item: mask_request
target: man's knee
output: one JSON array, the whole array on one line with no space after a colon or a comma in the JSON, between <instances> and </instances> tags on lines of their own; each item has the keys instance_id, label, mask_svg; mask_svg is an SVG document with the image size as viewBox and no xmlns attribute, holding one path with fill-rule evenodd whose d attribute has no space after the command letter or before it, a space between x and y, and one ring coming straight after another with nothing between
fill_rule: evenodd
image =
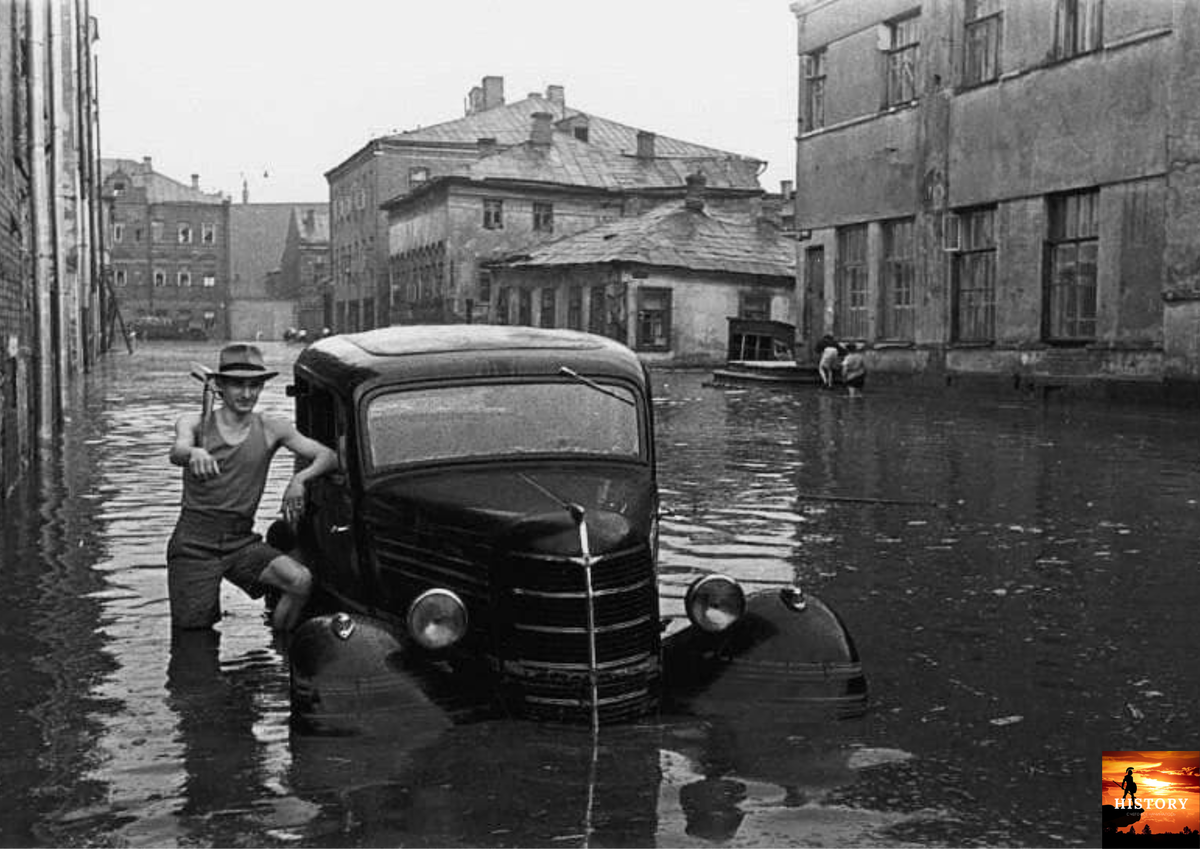
<instances>
[{"instance_id":1,"label":"man's knee","mask_svg":"<svg viewBox=\"0 0 1200 849\"><path fill-rule=\"evenodd\" d=\"M289 594L307 596L312 592L313 578L309 569L288 555L281 555L270 562L259 579L264 583L271 585Z\"/></svg>"}]
</instances>

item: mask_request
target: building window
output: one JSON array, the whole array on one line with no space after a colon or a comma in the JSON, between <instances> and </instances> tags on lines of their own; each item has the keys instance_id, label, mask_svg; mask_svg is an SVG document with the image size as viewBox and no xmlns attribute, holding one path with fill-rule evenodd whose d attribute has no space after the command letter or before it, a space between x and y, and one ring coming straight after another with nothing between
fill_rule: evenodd
<instances>
[{"instance_id":1,"label":"building window","mask_svg":"<svg viewBox=\"0 0 1200 849\"><path fill-rule=\"evenodd\" d=\"M1055 56L1060 60L1097 50L1101 46L1102 24L1102 0L1057 0L1055 27Z\"/></svg>"},{"instance_id":2,"label":"building window","mask_svg":"<svg viewBox=\"0 0 1200 849\"><path fill-rule=\"evenodd\" d=\"M183 244L191 244L193 239L192 234L192 229L190 223L180 222L178 225L178 243Z\"/></svg>"},{"instance_id":3,"label":"building window","mask_svg":"<svg viewBox=\"0 0 1200 849\"><path fill-rule=\"evenodd\" d=\"M867 242L867 224L839 228L837 232L838 254L836 268L835 332L840 337L848 339L867 339L869 330Z\"/></svg>"},{"instance_id":4,"label":"building window","mask_svg":"<svg viewBox=\"0 0 1200 849\"><path fill-rule=\"evenodd\" d=\"M113 224L113 239L114 243L118 243L123 242L125 226L123 222L117 222Z\"/></svg>"},{"instance_id":5,"label":"building window","mask_svg":"<svg viewBox=\"0 0 1200 849\"><path fill-rule=\"evenodd\" d=\"M952 311L953 319L952 338L958 342L989 342L994 339L996 262L997 258L995 231L995 207L989 207L962 211L956 216L959 243L952 263Z\"/></svg>"},{"instance_id":6,"label":"building window","mask_svg":"<svg viewBox=\"0 0 1200 849\"><path fill-rule=\"evenodd\" d=\"M666 350L670 349L672 290L663 288L643 288L638 290L637 346L639 350Z\"/></svg>"},{"instance_id":7,"label":"building window","mask_svg":"<svg viewBox=\"0 0 1200 849\"><path fill-rule=\"evenodd\" d=\"M589 313L588 330L592 333L600 335L606 335L607 321L606 292L604 286L592 286L589 293Z\"/></svg>"},{"instance_id":8,"label":"building window","mask_svg":"<svg viewBox=\"0 0 1200 849\"><path fill-rule=\"evenodd\" d=\"M509 287L499 287L497 290L497 303L496 303L494 323L500 325L507 325L510 323L509 312L510 296L511 290Z\"/></svg>"},{"instance_id":9,"label":"building window","mask_svg":"<svg viewBox=\"0 0 1200 849\"><path fill-rule=\"evenodd\" d=\"M918 54L920 17L915 15L887 24L885 108L911 102L917 98L916 75Z\"/></svg>"},{"instance_id":10,"label":"building window","mask_svg":"<svg viewBox=\"0 0 1200 849\"><path fill-rule=\"evenodd\" d=\"M484 199L483 204L483 227L486 229L501 229L503 226L503 201L500 199Z\"/></svg>"},{"instance_id":11,"label":"building window","mask_svg":"<svg viewBox=\"0 0 1200 849\"><path fill-rule=\"evenodd\" d=\"M582 330L582 312L583 290L581 286L573 286L568 289L567 314L567 328L575 330Z\"/></svg>"},{"instance_id":12,"label":"building window","mask_svg":"<svg viewBox=\"0 0 1200 849\"><path fill-rule=\"evenodd\" d=\"M741 292L739 296L739 305L738 314L739 318L751 320L770 320L770 306L771 298L768 293L750 292Z\"/></svg>"},{"instance_id":13,"label":"building window","mask_svg":"<svg viewBox=\"0 0 1200 849\"><path fill-rule=\"evenodd\" d=\"M409 168L409 183L410 189L414 189L422 185L428 181L430 177L430 171L428 167L422 166L415 166Z\"/></svg>"},{"instance_id":14,"label":"building window","mask_svg":"<svg viewBox=\"0 0 1200 849\"><path fill-rule=\"evenodd\" d=\"M139 226L134 228L134 242L140 243L143 239L143 228Z\"/></svg>"},{"instance_id":15,"label":"building window","mask_svg":"<svg viewBox=\"0 0 1200 849\"><path fill-rule=\"evenodd\" d=\"M553 206L551 203L539 202L533 202L533 227L534 231L539 232L549 233L553 232Z\"/></svg>"},{"instance_id":16,"label":"building window","mask_svg":"<svg viewBox=\"0 0 1200 849\"><path fill-rule=\"evenodd\" d=\"M163 242L164 226L162 221L151 221L151 236L152 242Z\"/></svg>"},{"instance_id":17,"label":"building window","mask_svg":"<svg viewBox=\"0 0 1200 849\"><path fill-rule=\"evenodd\" d=\"M479 268L477 274L477 295L480 303L486 304L490 303L492 295L492 275L489 269Z\"/></svg>"},{"instance_id":18,"label":"building window","mask_svg":"<svg viewBox=\"0 0 1200 849\"><path fill-rule=\"evenodd\" d=\"M1099 190L1088 191L1052 196L1049 201L1049 237L1047 245L1047 334L1049 339L1057 341L1089 341L1096 337L1097 294L1098 220Z\"/></svg>"},{"instance_id":19,"label":"building window","mask_svg":"<svg viewBox=\"0 0 1200 849\"><path fill-rule=\"evenodd\" d=\"M1002 20L1002 0L965 0L964 49L963 86L973 86L996 80L1000 72L999 64Z\"/></svg>"},{"instance_id":20,"label":"building window","mask_svg":"<svg viewBox=\"0 0 1200 849\"><path fill-rule=\"evenodd\" d=\"M127 273L125 269L116 269L114 273L115 285L118 287L126 287L128 282L127 279Z\"/></svg>"},{"instance_id":21,"label":"building window","mask_svg":"<svg viewBox=\"0 0 1200 849\"><path fill-rule=\"evenodd\" d=\"M208 274L203 277L202 282L202 286L205 288L214 288L216 284L216 280L215 275Z\"/></svg>"},{"instance_id":22,"label":"building window","mask_svg":"<svg viewBox=\"0 0 1200 849\"><path fill-rule=\"evenodd\" d=\"M157 269L153 270L153 286L156 288L163 288L166 284L166 275L164 271Z\"/></svg>"},{"instance_id":23,"label":"building window","mask_svg":"<svg viewBox=\"0 0 1200 849\"><path fill-rule=\"evenodd\" d=\"M551 328L556 326L556 311L557 305L556 290L553 288L543 288L540 292L540 312L539 327Z\"/></svg>"},{"instance_id":24,"label":"building window","mask_svg":"<svg viewBox=\"0 0 1200 849\"><path fill-rule=\"evenodd\" d=\"M215 243L215 238L216 228L214 223L202 223L202 243L210 245Z\"/></svg>"},{"instance_id":25,"label":"building window","mask_svg":"<svg viewBox=\"0 0 1200 849\"><path fill-rule=\"evenodd\" d=\"M883 339L910 341L914 339L915 267L914 244L914 222L912 218L885 222L882 226L883 253L880 278L883 313Z\"/></svg>"},{"instance_id":26,"label":"building window","mask_svg":"<svg viewBox=\"0 0 1200 849\"><path fill-rule=\"evenodd\" d=\"M523 326L532 326L532 293L530 289L520 288L517 292L518 297L517 316L517 324Z\"/></svg>"},{"instance_id":27,"label":"building window","mask_svg":"<svg viewBox=\"0 0 1200 849\"><path fill-rule=\"evenodd\" d=\"M190 272L186 270L177 271L177 286L190 288L192 284Z\"/></svg>"},{"instance_id":28,"label":"building window","mask_svg":"<svg viewBox=\"0 0 1200 849\"><path fill-rule=\"evenodd\" d=\"M575 139L584 142L589 142L589 127L585 125L578 125L573 128L573 134Z\"/></svg>"},{"instance_id":29,"label":"building window","mask_svg":"<svg viewBox=\"0 0 1200 849\"><path fill-rule=\"evenodd\" d=\"M826 50L820 50L805 54L804 59L805 91L804 110L805 131L825 127L825 110Z\"/></svg>"}]
</instances>

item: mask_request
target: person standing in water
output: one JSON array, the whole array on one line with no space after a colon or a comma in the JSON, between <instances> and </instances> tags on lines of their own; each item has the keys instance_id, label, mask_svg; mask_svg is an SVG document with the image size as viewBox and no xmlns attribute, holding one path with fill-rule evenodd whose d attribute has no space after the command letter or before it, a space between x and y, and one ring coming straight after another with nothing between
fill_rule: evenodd
<instances>
[{"instance_id":1,"label":"person standing in water","mask_svg":"<svg viewBox=\"0 0 1200 849\"><path fill-rule=\"evenodd\" d=\"M288 419L253 412L265 382L279 373L265 368L260 350L251 344L231 344L222 349L214 382L223 404L206 417L200 411L186 414L177 419L175 440L169 452L170 463L183 468L182 509L167 549L168 589L173 629L208 628L221 618L219 595L222 578L229 580L255 599L264 596L270 586L282 593L272 615L272 627L286 633L298 624L312 587L312 575L302 563L262 541L252 527L273 456L281 445L308 462L288 483L283 496L283 516L294 528L305 506L305 483L337 468L337 457L331 449L301 434Z\"/></svg>"}]
</instances>

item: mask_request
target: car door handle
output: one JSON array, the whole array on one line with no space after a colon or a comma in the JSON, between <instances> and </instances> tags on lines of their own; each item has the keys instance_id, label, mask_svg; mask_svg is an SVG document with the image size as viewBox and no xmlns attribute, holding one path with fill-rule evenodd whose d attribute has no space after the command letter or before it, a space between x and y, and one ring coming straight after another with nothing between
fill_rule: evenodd
<instances>
[{"instance_id":1,"label":"car door handle","mask_svg":"<svg viewBox=\"0 0 1200 849\"><path fill-rule=\"evenodd\" d=\"M348 532L350 529L350 525L335 525L330 525L329 532L332 534L340 534Z\"/></svg>"}]
</instances>

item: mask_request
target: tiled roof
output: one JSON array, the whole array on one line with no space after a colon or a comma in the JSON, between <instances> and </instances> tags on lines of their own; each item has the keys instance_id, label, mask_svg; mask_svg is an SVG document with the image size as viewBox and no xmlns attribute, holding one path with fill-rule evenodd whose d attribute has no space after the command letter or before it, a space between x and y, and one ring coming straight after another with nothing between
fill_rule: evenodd
<instances>
[{"instance_id":1,"label":"tiled roof","mask_svg":"<svg viewBox=\"0 0 1200 849\"><path fill-rule=\"evenodd\" d=\"M225 202L225 197L219 192L208 193L191 187L156 172L143 161L117 158L102 158L101 163L101 177L103 182L119 170L128 177L133 187L145 189L148 204L184 202L206 204L220 204Z\"/></svg>"},{"instance_id":2,"label":"tiled roof","mask_svg":"<svg viewBox=\"0 0 1200 849\"><path fill-rule=\"evenodd\" d=\"M392 140L404 141L453 142L475 144L480 138L494 138L499 145L513 145L528 140L532 115L539 112L551 113L555 121L574 116L587 117L589 143L612 151L636 153L638 129L574 109L532 93L523 100L499 106L457 119L388 136ZM656 136L656 152L661 157L716 157L738 156L734 153L665 136Z\"/></svg>"},{"instance_id":3,"label":"tiled roof","mask_svg":"<svg viewBox=\"0 0 1200 849\"><path fill-rule=\"evenodd\" d=\"M529 129L527 125L525 142L483 158L470 166L469 175L472 179L501 179L625 190L684 186L688 174L699 171L704 174L711 188L759 189L757 161L715 152L711 155L666 157L656 144L656 156L645 159L621 153L587 142L578 141L571 135L555 131L549 145L539 145L528 141Z\"/></svg>"},{"instance_id":4,"label":"tiled roof","mask_svg":"<svg viewBox=\"0 0 1200 849\"><path fill-rule=\"evenodd\" d=\"M675 201L657 207L640 216L620 219L535 248L526 255L510 259L503 265L515 267L538 267L613 263L618 262L719 272L792 277L795 270L794 244L782 238L777 227L747 220L718 217L700 210L693 210Z\"/></svg>"},{"instance_id":5,"label":"tiled roof","mask_svg":"<svg viewBox=\"0 0 1200 849\"><path fill-rule=\"evenodd\" d=\"M294 208L292 216L301 243L311 245L329 244L330 238L329 215L327 206L307 206Z\"/></svg>"}]
</instances>

